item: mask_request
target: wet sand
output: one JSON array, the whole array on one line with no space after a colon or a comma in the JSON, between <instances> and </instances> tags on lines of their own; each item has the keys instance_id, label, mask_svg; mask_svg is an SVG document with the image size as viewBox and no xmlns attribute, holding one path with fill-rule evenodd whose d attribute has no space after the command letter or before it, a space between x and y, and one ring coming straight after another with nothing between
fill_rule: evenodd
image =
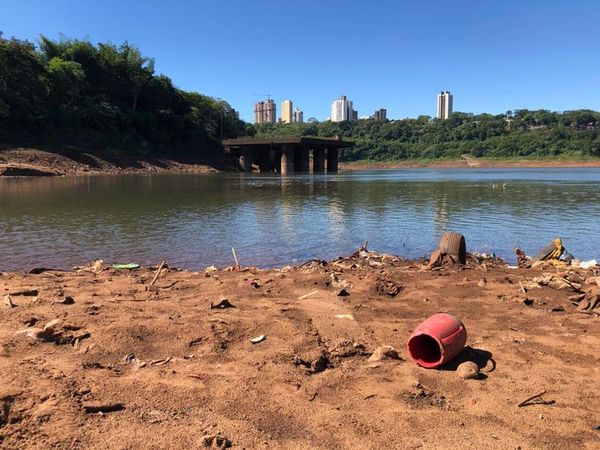
<instances>
[{"instance_id":1,"label":"wet sand","mask_svg":"<svg viewBox=\"0 0 600 450\"><path fill-rule=\"evenodd\" d=\"M156 268L121 271L108 267L66 272L46 271L38 274L6 273L0 275L0 292L5 299L0 306L0 402L0 448L201 448L219 435L235 448L373 448L598 448L600 441L600 388L597 382L600 372L600 310L579 312L572 298L579 293L597 292L597 270L543 268L514 270L499 262L426 270L423 261L406 261L395 257L364 253L355 257L272 270L247 269L192 272L163 268L153 285ZM467 349L441 370L421 369L410 360L405 344L410 333L424 318L441 311L460 317L468 330ZM465 381L456 374L458 362L474 360L481 368L481 379ZM401 359L369 360L380 345L393 345ZM519 402L545 389L544 403L518 407ZM558 282L543 286L531 281L545 274ZM56 319L53 332L35 330ZM224 297L235 307L214 307ZM261 342L251 343L251 338L266 336ZM337 295L343 287L349 295Z\"/></svg>"}]
</instances>

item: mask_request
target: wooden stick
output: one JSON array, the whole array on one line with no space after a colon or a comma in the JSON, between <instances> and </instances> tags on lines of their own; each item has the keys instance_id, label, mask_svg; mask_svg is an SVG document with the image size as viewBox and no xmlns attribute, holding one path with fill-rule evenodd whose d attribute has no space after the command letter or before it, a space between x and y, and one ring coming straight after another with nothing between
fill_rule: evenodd
<instances>
[{"instance_id":1,"label":"wooden stick","mask_svg":"<svg viewBox=\"0 0 600 450\"><path fill-rule=\"evenodd\" d=\"M525 288L524 287L524 286L520 280L519 283L519 284L522 292L526 295L527 292Z\"/></svg>"},{"instance_id":2,"label":"wooden stick","mask_svg":"<svg viewBox=\"0 0 600 450\"><path fill-rule=\"evenodd\" d=\"M10 294L6 294L4 298L6 306L11 307L9 308L14 308L15 306L13 302L12 301Z\"/></svg>"},{"instance_id":3,"label":"wooden stick","mask_svg":"<svg viewBox=\"0 0 600 450\"><path fill-rule=\"evenodd\" d=\"M234 247L232 247L232 252L236 265L237 268L241 267L235 251Z\"/></svg>"},{"instance_id":4,"label":"wooden stick","mask_svg":"<svg viewBox=\"0 0 600 450\"><path fill-rule=\"evenodd\" d=\"M161 271L165 264L165 261L162 261L158 268L150 285L153 286L157 280L158 276L160 275Z\"/></svg>"},{"instance_id":5,"label":"wooden stick","mask_svg":"<svg viewBox=\"0 0 600 450\"><path fill-rule=\"evenodd\" d=\"M526 406L526 404L535 399L538 398L547 393L546 389L545 391L544 389L543 391L528 398L523 401L516 406L521 407Z\"/></svg>"},{"instance_id":6,"label":"wooden stick","mask_svg":"<svg viewBox=\"0 0 600 450\"><path fill-rule=\"evenodd\" d=\"M316 290L301 296L301 297L297 298L300 300L307 298L319 292L320 291Z\"/></svg>"}]
</instances>

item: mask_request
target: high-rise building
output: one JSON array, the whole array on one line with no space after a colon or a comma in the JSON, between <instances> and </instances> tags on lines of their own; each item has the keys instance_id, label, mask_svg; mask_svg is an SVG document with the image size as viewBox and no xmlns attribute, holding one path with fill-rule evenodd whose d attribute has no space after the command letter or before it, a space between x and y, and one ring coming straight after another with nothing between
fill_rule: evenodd
<instances>
[{"instance_id":1,"label":"high-rise building","mask_svg":"<svg viewBox=\"0 0 600 450\"><path fill-rule=\"evenodd\" d=\"M255 103L254 109L255 117L255 124L268 123L274 124L276 121L276 107L275 102L271 99L266 100Z\"/></svg>"},{"instance_id":2,"label":"high-rise building","mask_svg":"<svg viewBox=\"0 0 600 450\"><path fill-rule=\"evenodd\" d=\"M448 91L442 91L437 97L437 119L446 119L452 114L453 108L453 98L452 94Z\"/></svg>"},{"instance_id":3,"label":"high-rise building","mask_svg":"<svg viewBox=\"0 0 600 450\"><path fill-rule=\"evenodd\" d=\"M357 112L353 108L353 103L344 96L341 96L339 99L334 101L331 106L331 113L330 120L333 122L339 122L349 120L355 120L358 116Z\"/></svg>"},{"instance_id":4,"label":"high-rise building","mask_svg":"<svg viewBox=\"0 0 600 450\"><path fill-rule=\"evenodd\" d=\"M380 109L375 111L371 118L377 121L386 121L387 119L387 110L382 108Z\"/></svg>"},{"instance_id":5,"label":"high-rise building","mask_svg":"<svg viewBox=\"0 0 600 450\"><path fill-rule=\"evenodd\" d=\"M291 100L285 100L282 102L281 109L281 118L283 123L291 123L293 120L293 105Z\"/></svg>"},{"instance_id":6,"label":"high-rise building","mask_svg":"<svg viewBox=\"0 0 600 450\"><path fill-rule=\"evenodd\" d=\"M298 108L295 108L293 115L293 122L302 123L303 123L303 111Z\"/></svg>"}]
</instances>

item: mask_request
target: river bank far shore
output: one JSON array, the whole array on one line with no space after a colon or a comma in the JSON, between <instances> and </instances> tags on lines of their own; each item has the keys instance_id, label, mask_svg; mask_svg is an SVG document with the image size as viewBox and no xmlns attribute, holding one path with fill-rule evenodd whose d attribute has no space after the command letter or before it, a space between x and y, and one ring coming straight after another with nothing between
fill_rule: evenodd
<instances>
[{"instance_id":1,"label":"river bank far shore","mask_svg":"<svg viewBox=\"0 0 600 450\"><path fill-rule=\"evenodd\" d=\"M298 266L265 270L249 267L219 269L212 267L194 272L161 266L123 270L98 262L69 272L38 268L28 273L0 273L0 284L4 301L0 308L0 363L4 380L0 385L0 443L7 448L80 446L85 448L202 447L218 442L238 448L442 448L474 446L480 448L593 448L597 443L600 396L593 380L600 376L600 321L597 313L580 306L598 292L598 270L564 267L513 268L496 259L426 269L426 260L411 261L362 249L350 256L330 261L312 260ZM467 348L440 370L419 368L409 357L406 341L417 325L437 311L456 315L467 328ZM478 366L481 375L466 380L458 366L467 360Z\"/></svg>"},{"instance_id":2,"label":"river bank far shore","mask_svg":"<svg viewBox=\"0 0 600 450\"><path fill-rule=\"evenodd\" d=\"M204 173L235 172L239 170L236 160L227 155L213 154L199 156L175 154L158 157L149 155L105 152L87 152L83 150L68 150L58 151L0 145L0 176L37 176L133 174L154 173ZM578 159L551 158L502 160L466 158L458 160L416 160L381 162L371 161L339 162L339 171L428 168L442 169L451 168L557 168L600 167L600 158Z\"/></svg>"},{"instance_id":3,"label":"river bank far shore","mask_svg":"<svg viewBox=\"0 0 600 450\"><path fill-rule=\"evenodd\" d=\"M339 169L345 171L366 170L399 169L432 168L437 169L502 168L573 168L600 167L600 158L575 159L559 158L517 159L483 159L467 158L469 159L449 160L418 160L396 161L366 161L344 162L339 162Z\"/></svg>"}]
</instances>

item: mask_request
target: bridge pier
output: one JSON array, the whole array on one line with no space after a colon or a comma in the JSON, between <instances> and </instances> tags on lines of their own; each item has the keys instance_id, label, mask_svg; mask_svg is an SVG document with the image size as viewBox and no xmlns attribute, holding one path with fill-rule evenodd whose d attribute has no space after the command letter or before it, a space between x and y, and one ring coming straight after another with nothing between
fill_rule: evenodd
<instances>
[{"instance_id":1,"label":"bridge pier","mask_svg":"<svg viewBox=\"0 0 600 450\"><path fill-rule=\"evenodd\" d=\"M294 171L302 173L309 173L309 148L302 146L296 146L295 151L295 156Z\"/></svg>"},{"instance_id":2,"label":"bridge pier","mask_svg":"<svg viewBox=\"0 0 600 450\"><path fill-rule=\"evenodd\" d=\"M328 148L327 151L327 172L330 173L334 173L338 172L338 149L336 148Z\"/></svg>"},{"instance_id":3,"label":"bridge pier","mask_svg":"<svg viewBox=\"0 0 600 450\"><path fill-rule=\"evenodd\" d=\"M294 158L295 150L293 145L285 144L282 147L280 165L280 173L283 175L289 175L294 173Z\"/></svg>"},{"instance_id":4,"label":"bridge pier","mask_svg":"<svg viewBox=\"0 0 600 450\"><path fill-rule=\"evenodd\" d=\"M313 173L323 173L325 170L325 149L321 148L313 148Z\"/></svg>"},{"instance_id":5,"label":"bridge pier","mask_svg":"<svg viewBox=\"0 0 600 450\"><path fill-rule=\"evenodd\" d=\"M240 153L239 159L239 163L242 171L248 172L252 172L253 156L253 152L249 149L243 149Z\"/></svg>"}]
</instances>

